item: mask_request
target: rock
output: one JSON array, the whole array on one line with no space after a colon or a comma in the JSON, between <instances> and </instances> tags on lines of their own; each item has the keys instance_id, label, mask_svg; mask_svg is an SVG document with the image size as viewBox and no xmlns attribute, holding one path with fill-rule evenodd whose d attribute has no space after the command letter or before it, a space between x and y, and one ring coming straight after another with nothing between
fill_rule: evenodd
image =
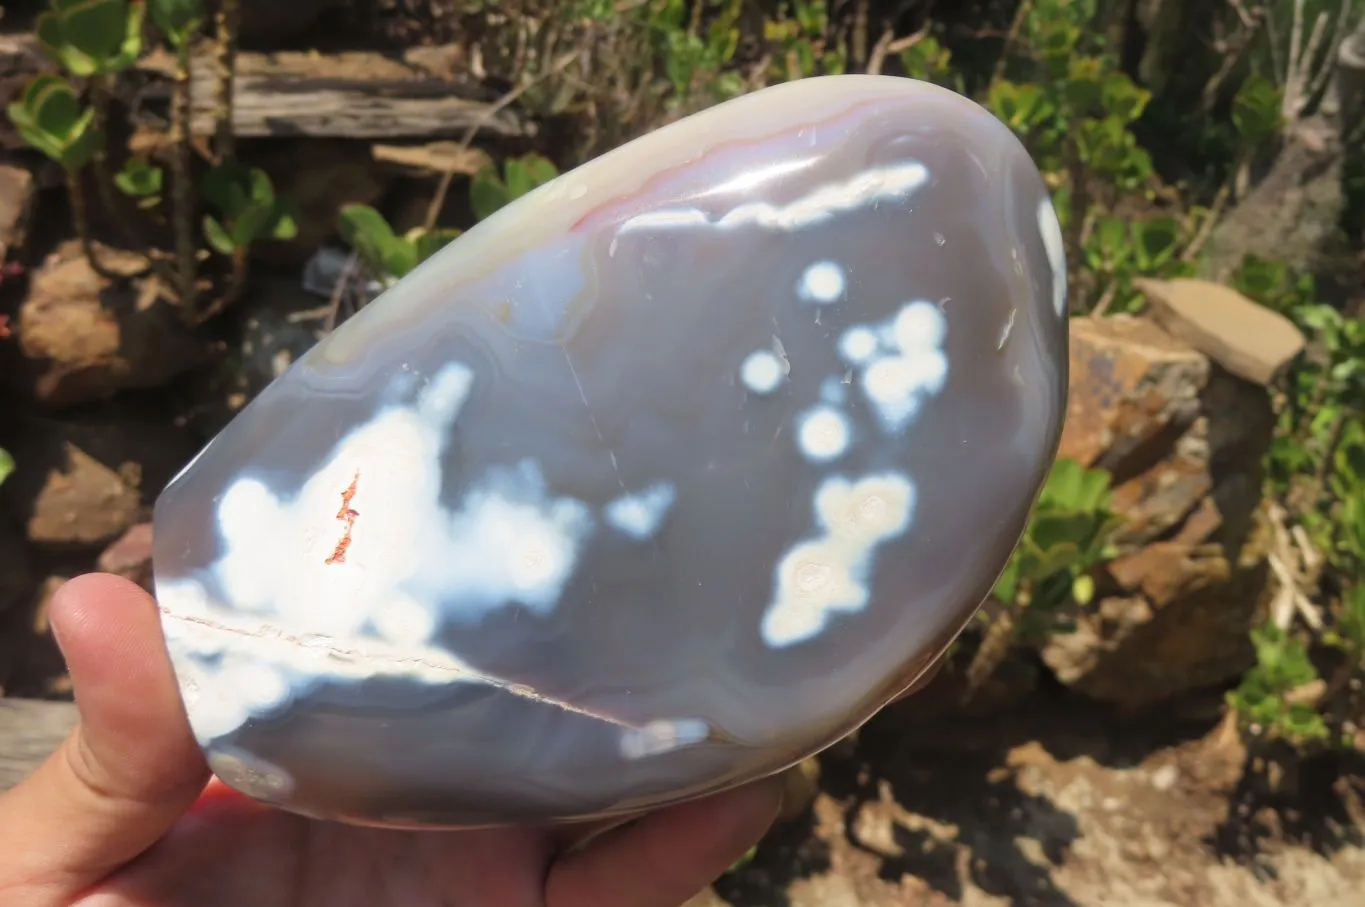
<instances>
[{"instance_id":1,"label":"rock","mask_svg":"<svg viewBox=\"0 0 1365 907\"><path fill-rule=\"evenodd\" d=\"M151 592L152 588L153 524L144 522L132 526L117 540L102 552L96 563L96 570L117 575L134 582Z\"/></svg>"},{"instance_id":2,"label":"rock","mask_svg":"<svg viewBox=\"0 0 1365 907\"><path fill-rule=\"evenodd\" d=\"M219 777L254 797L323 818L436 826L605 818L695 797L790 766L842 738L930 666L983 600L1019 538L1062 431L1067 334L1065 264L1050 193L1022 144L1001 121L956 93L904 78L854 76L796 80L710 108L567 173L481 222L326 337L250 403L161 495L155 509L156 584L165 632L195 733Z\"/></svg>"},{"instance_id":3,"label":"rock","mask_svg":"<svg viewBox=\"0 0 1365 907\"><path fill-rule=\"evenodd\" d=\"M1207 356L1235 375L1264 386L1272 385L1305 347L1305 337L1288 318L1254 302L1227 286L1200 279L1183 278L1170 280L1139 280L1136 285L1148 298L1152 319L1171 334Z\"/></svg>"},{"instance_id":4,"label":"rock","mask_svg":"<svg viewBox=\"0 0 1365 907\"><path fill-rule=\"evenodd\" d=\"M117 474L73 444L63 444L64 463L47 474L35 500L26 526L28 538L35 544L61 547L98 545L115 537L126 530L137 517L139 506L138 493Z\"/></svg>"},{"instance_id":5,"label":"rock","mask_svg":"<svg viewBox=\"0 0 1365 907\"><path fill-rule=\"evenodd\" d=\"M198 449L195 439L152 414L139 414L114 404L68 419L18 417L4 429L13 435L3 439L4 446L14 454L16 470L0 489L0 505L10 518L26 528L29 540L48 549L88 549L91 554L118 538L148 513L155 495Z\"/></svg>"},{"instance_id":6,"label":"rock","mask_svg":"<svg viewBox=\"0 0 1365 907\"><path fill-rule=\"evenodd\" d=\"M1076 613L1074 630L1054 635L1042 648L1043 660L1061 682L1088 696L1136 709L1233 678L1248 667L1252 653L1247 634L1264 605L1268 581L1264 533L1258 521L1262 459L1271 439L1275 419L1265 389L1232 375L1148 319L1121 316L1098 321L1086 319L1073 322L1070 418L1062 436L1061 454L1114 472L1114 507L1125 519L1115 538L1124 553L1109 565L1099 600Z\"/></svg>"},{"instance_id":7,"label":"rock","mask_svg":"<svg viewBox=\"0 0 1365 907\"><path fill-rule=\"evenodd\" d=\"M76 242L63 244L32 274L27 298L21 303L16 328L25 388L38 402L57 408L106 399L124 389L160 387L203 361L204 349L192 333L182 326L175 312L161 300L161 289L153 278L140 278L114 286L93 271ZM136 270L138 258L127 253L105 250L101 260L125 274Z\"/></svg>"},{"instance_id":8,"label":"rock","mask_svg":"<svg viewBox=\"0 0 1365 907\"><path fill-rule=\"evenodd\" d=\"M34 196L34 180L29 170L21 166L0 162L0 267L23 247L26 237L28 221L32 209Z\"/></svg>"}]
</instances>

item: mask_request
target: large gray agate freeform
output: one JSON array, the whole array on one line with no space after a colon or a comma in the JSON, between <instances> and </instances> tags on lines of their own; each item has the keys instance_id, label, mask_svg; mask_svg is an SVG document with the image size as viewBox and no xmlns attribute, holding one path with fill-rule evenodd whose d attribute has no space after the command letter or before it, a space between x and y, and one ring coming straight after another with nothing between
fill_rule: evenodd
<instances>
[{"instance_id":1,"label":"large gray agate freeform","mask_svg":"<svg viewBox=\"0 0 1365 907\"><path fill-rule=\"evenodd\" d=\"M948 91L907 79L845 75L761 90L661 129L561 177L481 223L326 338L256 399L166 488L156 507L156 593L191 724L219 777L250 795L308 815L386 826L448 826L561 821L619 814L703 794L785 768L854 729L929 668L985 597L1017 540L1058 445L1066 392L1066 279L1059 227L1044 184L1020 142L985 110Z\"/></svg>"}]
</instances>

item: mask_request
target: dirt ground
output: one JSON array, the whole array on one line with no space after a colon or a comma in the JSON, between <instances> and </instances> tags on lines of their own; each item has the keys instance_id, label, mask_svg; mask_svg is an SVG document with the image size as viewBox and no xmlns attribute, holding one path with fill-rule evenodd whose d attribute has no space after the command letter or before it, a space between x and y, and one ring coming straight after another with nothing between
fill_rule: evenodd
<instances>
[{"instance_id":1,"label":"dirt ground","mask_svg":"<svg viewBox=\"0 0 1365 907\"><path fill-rule=\"evenodd\" d=\"M1217 718L1214 699L1197 706L1204 716L1135 722L1083 707L1060 710L1027 706L1005 717L921 731L895 706L821 758L820 791L807 813L774 829L750 862L723 877L691 907L879 907L960 904L970 907L1357 907L1365 904L1365 860L1359 767L1326 762L1304 767L1291 807L1255 801L1241 791L1245 751Z\"/></svg>"}]
</instances>

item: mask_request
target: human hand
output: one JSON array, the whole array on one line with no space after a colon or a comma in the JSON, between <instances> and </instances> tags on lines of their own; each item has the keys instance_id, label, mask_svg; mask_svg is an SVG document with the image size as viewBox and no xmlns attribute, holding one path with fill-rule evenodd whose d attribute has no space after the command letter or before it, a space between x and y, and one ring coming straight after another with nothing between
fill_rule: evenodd
<instances>
[{"instance_id":1,"label":"human hand","mask_svg":"<svg viewBox=\"0 0 1365 907\"><path fill-rule=\"evenodd\" d=\"M50 619L73 681L81 721L53 756L0 800L0 903L7 907L242 907L347 907L354 904L369 907L676 907L714 879L759 839L778 811L781 784L774 777L695 802L659 810L622 827L549 831L525 828L451 832L407 832L359 828L307 819L250 801L213 779L190 731L163 642L155 602L139 586L113 576L94 574L69 581L51 600Z\"/></svg>"}]
</instances>

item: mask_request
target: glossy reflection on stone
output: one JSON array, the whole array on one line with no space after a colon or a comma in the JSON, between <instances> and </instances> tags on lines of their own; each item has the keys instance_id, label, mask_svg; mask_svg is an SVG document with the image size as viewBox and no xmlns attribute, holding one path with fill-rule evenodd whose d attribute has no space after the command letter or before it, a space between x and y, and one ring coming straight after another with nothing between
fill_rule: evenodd
<instances>
[{"instance_id":1,"label":"glossy reflection on stone","mask_svg":"<svg viewBox=\"0 0 1365 907\"><path fill-rule=\"evenodd\" d=\"M931 665L986 595L1016 542L1057 446L1066 394L1066 286L1060 232L1042 180L1013 134L977 105L935 86L886 76L812 79L760 91L664 128L568 173L483 222L333 333L251 403L162 494L156 509L156 585L165 631L192 724L218 775L246 793L299 812L353 822L412 826L544 822L608 815L704 794L787 766L852 730Z\"/></svg>"}]
</instances>

